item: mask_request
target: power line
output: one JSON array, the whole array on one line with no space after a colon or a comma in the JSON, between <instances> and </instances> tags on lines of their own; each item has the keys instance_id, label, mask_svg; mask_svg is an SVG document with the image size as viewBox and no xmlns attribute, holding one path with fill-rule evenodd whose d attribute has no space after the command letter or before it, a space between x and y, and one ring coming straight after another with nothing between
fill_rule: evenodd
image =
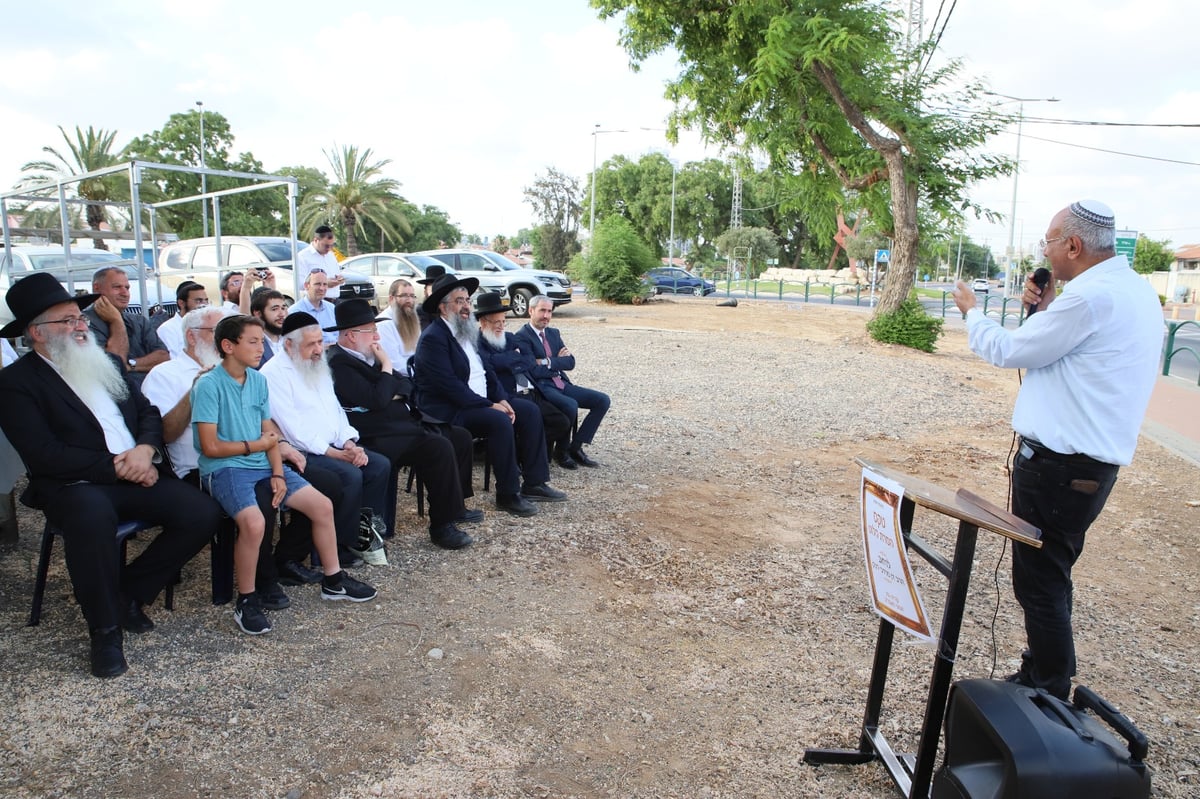
<instances>
[{"instance_id":1,"label":"power line","mask_svg":"<svg viewBox=\"0 0 1200 799\"><path fill-rule=\"evenodd\" d=\"M1200 166L1200 163L1125 152L1044 138L1024 133L1025 138L1029 138L1041 141L1070 147L1141 159L1192 166Z\"/></svg>"}]
</instances>

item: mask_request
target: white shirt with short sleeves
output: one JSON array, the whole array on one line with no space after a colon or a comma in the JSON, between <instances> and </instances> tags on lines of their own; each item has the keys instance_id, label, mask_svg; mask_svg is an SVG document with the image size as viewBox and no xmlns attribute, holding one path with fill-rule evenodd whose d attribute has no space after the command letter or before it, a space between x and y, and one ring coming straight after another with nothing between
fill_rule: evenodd
<instances>
[{"instance_id":1,"label":"white shirt with short sleeves","mask_svg":"<svg viewBox=\"0 0 1200 799\"><path fill-rule=\"evenodd\" d=\"M201 368L195 359L185 353L180 358L173 358L154 367L147 375L142 385L142 393L165 417L190 391ZM194 445L191 421L177 440L167 442L167 449L176 475L182 477L198 467L198 453Z\"/></svg>"}]
</instances>

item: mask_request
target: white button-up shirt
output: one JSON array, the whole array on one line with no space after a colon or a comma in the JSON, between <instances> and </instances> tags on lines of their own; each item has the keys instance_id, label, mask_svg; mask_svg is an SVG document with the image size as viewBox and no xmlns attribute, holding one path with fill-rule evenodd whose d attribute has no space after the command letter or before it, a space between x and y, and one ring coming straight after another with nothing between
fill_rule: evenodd
<instances>
[{"instance_id":1,"label":"white button-up shirt","mask_svg":"<svg viewBox=\"0 0 1200 799\"><path fill-rule=\"evenodd\" d=\"M173 358L154 367L147 375L142 385L142 392L164 417L189 393L201 369L200 364L185 352L181 357ZM190 421L182 435L176 440L167 442L167 448L174 470L179 477L183 477L190 471L198 468L198 453L194 444Z\"/></svg>"},{"instance_id":2,"label":"white button-up shirt","mask_svg":"<svg viewBox=\"0 0 1200 799\"><path fill-rule=\"evenodd\" d=\"M286 351L280 351L259 370L268 382L271 417L281 429L284 438L301 451L323 455L330 446L340 448L348 441L357 441L359 435L356 429L350 425L334 391L332 380L323 381L321 385L315 388L309 385Z\"/></svg>"}]
</instances>

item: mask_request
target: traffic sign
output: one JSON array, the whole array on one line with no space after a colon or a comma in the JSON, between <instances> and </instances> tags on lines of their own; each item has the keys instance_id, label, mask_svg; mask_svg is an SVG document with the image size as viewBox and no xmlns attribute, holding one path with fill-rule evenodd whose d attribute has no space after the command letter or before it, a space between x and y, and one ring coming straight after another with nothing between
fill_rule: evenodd
<instances>
[{"instance_id":1,"label":"traffic sign","mask_svg":"<svg viewBox=\"0 0 1200 799\"><path fill-rule=\"evenodd\" d=\"M1130 265L1132 266L1134 259L1138 234L1137 230L1119 230L1115 232L1115 249L1116 253L1125 255Z\"/></svg>"},{"instance_id":2,"label":"traffic sign","mask_svg":"<svg viewBox=\"0 0 1200 799\"><path fill-rule=\"evenodd\" d=\"M878 263L888 263L890 260L890 250L884 249L879 249L875 251L875 261Z\"/></svg>"}]
</instances>

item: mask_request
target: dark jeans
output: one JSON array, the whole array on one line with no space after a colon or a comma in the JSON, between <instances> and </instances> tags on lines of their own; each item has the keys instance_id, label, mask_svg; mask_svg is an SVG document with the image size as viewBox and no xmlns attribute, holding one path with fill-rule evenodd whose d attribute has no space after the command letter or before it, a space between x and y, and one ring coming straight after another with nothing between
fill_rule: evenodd
<instances>
[{"instance_id":1,"label":"dark jeans","mask_svg":"<svg viewBox=\"0 0 1200 799\"><path fill-rule=\"evenodd\" d=\"M544 398L556 407L570 420L576 420L581 407L589 411L583 422L579 424L572 443L573 447L591 443L610 405L610 397L602 392L567 383L561 391L542 382L540 387Z\"/></svg>"},{"instance_id":2,"label":"dark jeans","mask_svg":"<svg viewBox=\"0 0 1200 799\"><path fill-rule=\"evenodd\" d=\"M1035 452L1029 457L1026 445L1014 460L1012 506L1015 515L1042 529L1041 549L1018 543L1013 544L1013 586L1015 595L1024 612L1028 649L1022 654L1021 682L1067 700L1076 665L1071 619L1073 586L1070 571L1084 548L1086 531L1101 511L1117 478L1118 466L1093 462L1080 462Z\"/></svg>"}]
</instances>

